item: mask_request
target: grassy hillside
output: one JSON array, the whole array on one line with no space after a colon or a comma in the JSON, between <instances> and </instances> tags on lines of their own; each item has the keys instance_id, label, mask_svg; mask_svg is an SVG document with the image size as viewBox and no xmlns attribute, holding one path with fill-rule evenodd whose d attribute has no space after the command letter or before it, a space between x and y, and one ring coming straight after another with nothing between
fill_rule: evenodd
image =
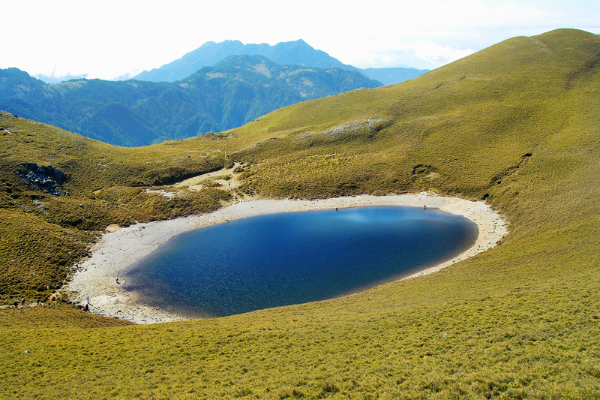
<instances>
[{"instance_id":1,"label":"grassy hillside","mask_svg":"<svg viewBox=\"0 0 600 400\"><path fill-rule=\"evenodd\" d=\"M230 198L230 194L218 188L211 188L198 192L182 189L171 199L147 190L152 186L220 169L226 164L231 164L220 151L191 149L174 149L167 144L153 148L132 149L115 147L88 139L72 133L0 112L0 213L3 222L0 226L0 274L3 278L0 283L0 299L7 299L13 295L34 298L47 296L52 290L60 287L75 262L87 253L89 245L101 230L110 224L128 225L134 222L171 218L212 210ZM52 166L65 174L65 181L57 187L63 195L55 196L26 182L22 177L27 171L26 164ZM209 135L200 142L218 141L214 135Z\"/></svg>"},{"instance_id":2,"label":"grassy hillside","mask_svg":"<svg viewBox=\"0 0 600 400\"><path fill-rule=\"evenodd\" d=\"M23 293L41 294L28 273L45 260L44 280L68 270L69 262L54 261L33 248L71 248L73 259L84 253L86 244L107 224L164 218L218 207L230 194L215 187L198 192L183 189L181 208L172 209L164 197L145 192L146 185L173 182L199 172L217 169L235 159L242 163L240 195L315 198L363 193L384 194L426 190L488 201L509 220L511 233L495 248L430 276L383 285L353 296L223 318L145 326L105 326L65 307L0 310L0 393L7 398L55 397L102 398L435 398L597 398L600 394L600 219L600 37L582 31L560 30L533 37L511 39L403 84L371 90L360 90L283 108L245 126L222 134L135 149L114 148L47 126L2 115L0 161L3 223L1 260L3 281L15 282L0 288L6 302ZM51 164L69 177L59 189L71 193L57 198L28 185L16 174L24 163Z\"/></svg>"}]
</instances>

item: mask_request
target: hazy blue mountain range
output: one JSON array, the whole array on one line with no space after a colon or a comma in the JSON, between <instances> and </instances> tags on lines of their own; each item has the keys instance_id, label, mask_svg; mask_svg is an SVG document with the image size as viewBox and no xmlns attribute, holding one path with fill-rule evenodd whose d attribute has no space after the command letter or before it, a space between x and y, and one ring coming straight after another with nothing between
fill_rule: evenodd
<instances>
[{"instance_id":1,"label":"hazy blue mountain range","mask_svg":"<svg viewBox=\"0 0 600 400\"><path fill-rule=\"evenodd\" d=\"M322 51L316 50L302 40L279 43L273 46L265 43L261 44L244 44L238 40L228 40L223 42L217 43L211 41L204 44L199 48L188 53L179 59L155 69L144 71L132 78L134 79L158 82L162 81L171 82L185 78L205 66L212 66L231 55L261 55L278 64L285 65L295 65L313 67L326 69L331 68L338 68L347 70L358 71L355 67L346 65Z\"/></svg>"},{"instance_id":2,"label":"hazy blue mountain range","mask_svg":"<svg viewBox=\"0 0 600 400\"><path fill-rule=\"evenodd\" d=\"M50 124L108 143L124 146L140 146L172 139L186 138L210 131L222 131L240 126L275 109L303 101L331 95L363 87L370 88L381 86L379 82L369 79L357 72L338 69L321 69L277 64L262 56L231 56L212 67L205 67L182 80L175 82L152 82L136 80L121 81L85 80L75 80L50 85L31 77L27 73L14 68L0 70L0 109L31 119Z\"/></svg>"},{"instance_id":3,"label":"hazy blue mountain range","mask_svg":"<svg viewBox=\"0 0 600 400\"><path fill-rule=\"evenodd\" d=\"M360 69L343 63L323 51L315 49L302 40L281 42L273 46L265 43L261 44L244 44L237 40L229 40L218 43L208 42L200 47L186 54L179 59L155 69L144 71L137 75L133 79L157 82L173 82L184 78L194 73L205 66L211 66L232 55L261 55L278 64L285 65L295 65L327 69L336 68L352 71L360 72L368 78L377 80L387 85L398 83L419 76L428 71L411 68L376 68Z\"/></svg>"}]
</instances>

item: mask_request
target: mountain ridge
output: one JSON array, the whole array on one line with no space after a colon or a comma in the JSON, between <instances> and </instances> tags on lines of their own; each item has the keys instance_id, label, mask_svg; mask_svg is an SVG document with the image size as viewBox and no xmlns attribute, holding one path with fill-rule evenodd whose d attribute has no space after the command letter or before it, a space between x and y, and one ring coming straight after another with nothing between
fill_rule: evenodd
<instances>
[{"instance_id":1,"label":"mountain ridge","mask_svg":"<svg viewBox=\"0 0 600 400\"><path fill-rule=\"evenodd\" d=\"M232 55L261 55L278 64L285 65L295 65L320 68L324 69L337 68L361 73L370 79L377 80L385 84L395 84L421 75L428 71L419 69L398 67L390 68L373 68L361 69L345 64L321 50L315 49L300 38L296 41L280 42L272 46L266 43L256 44L244 44L238 40L228 40L218 43L211 41L205 43L198 48L187 53L180 58L157 68L137 74L131 79L145 80L155 82L172 82L185 78L205 66L211 66Z\"/></svg>"},{"instance_id":2,"label":"mountain ridge","mask_svg":"<svg viewBox=\"0 0 600 400\"><path fill-rule=\"evenodd\" d=\"M182 80L173 82L78 80L49 85L30 77L27 73L16 69L0 70L0 108L12 113L81 133L89 137L117 145L134 146L147 145L165 140L180 139L208 132L235 128L275 109L295 103L362 87L372 88L382 85L376 81L370 80L357 72L334 69L309 68L296 66L281 66L262 56L231 56L211 67L205 67Z\"/></svg>"},{"instance_id":3,"label":"mountain ridge","mask_svg":"<svg viewBox=\"0 0 600 400\"><path fill-rule=\"evenodd\" d=\"M187 53L179 59L149 71L143 71L131 79L154 81L155 82L166 81L170 82L180 80L194 73L203 67L215 65L225 58L234 55L261 55L278 64L287 65L309 66L323 69L332 68L344 69L357 72L358 69L344 64L320 50L316 50L300 39L295 41L278 43L273 46L265 43L259 44L244 44L238 40L228 40L218 43L211 41L205 43L198 48Z\"/></svg>"}]
</instances>

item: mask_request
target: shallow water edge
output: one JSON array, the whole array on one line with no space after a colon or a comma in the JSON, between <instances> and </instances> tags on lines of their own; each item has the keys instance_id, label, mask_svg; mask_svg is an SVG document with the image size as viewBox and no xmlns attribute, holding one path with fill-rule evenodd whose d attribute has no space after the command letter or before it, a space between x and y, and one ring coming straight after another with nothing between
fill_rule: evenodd
<instances>
[{"instance_id":1,"label":"shallow water edge","mask_svg":"<svg viewBox=\"0 0 600 400\"><path fill-rule=\"evenodd\" d=\"M173 220L138 224L105 233L102 238L93 248L91 257L80 264L80 271L75 274L64 290L75 291L74 301L83 303L89 295L91 312L107 316L123 318L136 323L152 323L182 320L187 318L151 307L137 304L135 296L123 290L121 285L116 282L120 272L128 268L141 259L178 234L202 227L256 215L285 212L368 206L404 206L436 208L449 213L464 216L478 225L479 235L473 246L452 259L404 278L409 279L438 271L443 268L491 248L508 232L505 221L482 201L474 202L459 198L443 197L423 192L422 193L390 196L359 196L334 198L322 200L259 200L235 203L211 213Z\"/></svg>"},{"instance_id":2,"label":"shallow water edge","mask_svg":"<svg viewBox=\"0 0 600 400\"><path fill-rule=\"evenodd\" d=\"M127 282L122 289L140 295L140 304L158 307L169 312L194 318L218 317L245 313L257 310L325 300L360 292L385 283L394 281L456 256L472 246L478 236L477 225L464 217L444 212L438 209L401 206L371 206L365 207L288 212L255 216L202 228L178 235L120 274Z\"/></svg>"}]
</instances>

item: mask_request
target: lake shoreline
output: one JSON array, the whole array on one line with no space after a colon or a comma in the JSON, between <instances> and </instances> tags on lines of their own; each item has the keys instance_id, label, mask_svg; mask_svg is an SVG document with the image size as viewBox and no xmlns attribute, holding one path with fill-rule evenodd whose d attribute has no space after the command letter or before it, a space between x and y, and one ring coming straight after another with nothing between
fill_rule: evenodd
<instances>
[{"instance_id":1,"label":"lake shoreline","mask_svg":"<svg viewBox=\"0 0 600 400\"><path fill-rule=\"evenodd\" d=\"M482 201L474 202L459 198L439 196L423 192L418 194L410 194L386 196L372 196L366 195L313 200L271 200L263 199L237 203L221 208L215 212L170 220L138 224L123 228L111 227L93 247L91 256L79 264L78 270L64 290L76 292L72 298L75 303L85 304L89 295L90 312L110 317L116 317L143 324L184 320L189 319L154 307L138 304L134 294L122 289L123 280L119 274L175 236L191 230L248 217L273 213L373 206L399 206L436 208L449 213L465 217L477 224L479 231L478 237L472 247L450 260L403 278L409 279L439 271L448 266L491 248L508 232L505 221Z\"/></svg>"}]
</instances>

